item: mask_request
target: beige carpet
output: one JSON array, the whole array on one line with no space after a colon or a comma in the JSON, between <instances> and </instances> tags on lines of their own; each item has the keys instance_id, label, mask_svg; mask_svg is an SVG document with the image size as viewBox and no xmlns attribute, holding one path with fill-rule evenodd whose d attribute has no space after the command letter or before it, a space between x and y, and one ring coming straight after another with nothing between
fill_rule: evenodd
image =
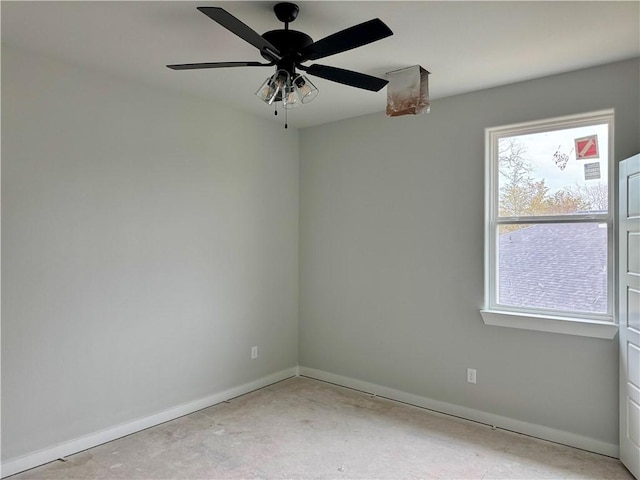
<instances>
[{"instance_id":1,"label":"beige carpet","mask_svg":"<svg viewBox=\"0 0 640 480\"><path fill-rule=\"evenodd\" d=\"M68 457L66 462L57 461L11 477L13 479L367 479L633 479L618 460L465 421L306 378L292 378L263 389L158 426Z\"/></svg>"}]
</instances>

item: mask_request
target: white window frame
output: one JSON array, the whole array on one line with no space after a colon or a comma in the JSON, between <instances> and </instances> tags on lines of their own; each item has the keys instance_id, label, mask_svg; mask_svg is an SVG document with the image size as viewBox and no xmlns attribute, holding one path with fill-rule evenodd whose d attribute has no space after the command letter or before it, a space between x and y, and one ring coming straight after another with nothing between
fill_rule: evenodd
<instances>
[{"instance_id":1,"label":"white window frame","mask_svg":"<svg viewBox=\"0 0 640 480\"><path fill-rule=\"evenodd\" d=\"M614 189L615 185L614 140L614 110L610 109L588 113L485 129L485 301L481 313L484 323L488 325L611 339L615 337L619 326L614 322L615 304L615 277L614 224L615 212ZM608 311L604 314L592 314L573 312L549 311L505 306L497 303L497 232L499 224L511 224L515 222L523 224L583 222L607 223L608 257L607 273L608 285ZM498 218L499 185L498 144L500 138L599 124L609 124L608 155L608 212L603 214L542 216Z\"/></svg>"}]
</instances>

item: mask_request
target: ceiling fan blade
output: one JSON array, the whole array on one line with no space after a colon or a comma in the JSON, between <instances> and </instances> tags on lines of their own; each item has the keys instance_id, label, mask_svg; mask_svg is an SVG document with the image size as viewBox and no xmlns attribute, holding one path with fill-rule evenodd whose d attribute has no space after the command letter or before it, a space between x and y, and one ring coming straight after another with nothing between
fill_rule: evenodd
<instances>
[{"instance_id":1,"label":"ceiling fan blade","mask_svg":"<svg viewBox=\"0 0 640 480\"><path fill-rule=\"evenodd\" d=\"M257 48L262 52L268 55L272 60L276 61L282 59L282 54L269 42L265 40L262 36L235 17L223 9L218 7L197 7L197 9L230 31Z\"/></svg>"},{"instance_id":2,"label":"ceiling fan blade","mask_svg":"<svg viewBox=\"0 0 640 480\"><path fill-rule=\"evenodd\" d=\"M357 72L324 65L314 64L309 67L299 66L301 69L305 70L308 74L336 82L354 87L377 92L387 85L388 81L380 78Z\"/></svg>"},{"instance_id":3,"label":"ceiling fan blade","mask_svg":"<svg viewBox=\"0 0 640 480\"><path fill-rule=\"evenodd\" d=\"M167 65L168 68L175 70L205 69L214 68L240 67L255 66L273 66L274 63L246 62L214 62L212 63L201 63L183 64Z\"/></svg>"},{"instance_id":4,"label":"ceiling fan blade","mask_svg":"<svg viewBox=\"0 0 640 480\"><path fill-rule=\"evenodd\" d=\"M301 51L302 61L311 60L315 60L339 53L359 47L393 35L393 33L385 23L377 18L351 27L326 37L313 43L305 48Z\"/></svg>"}]
</instances>

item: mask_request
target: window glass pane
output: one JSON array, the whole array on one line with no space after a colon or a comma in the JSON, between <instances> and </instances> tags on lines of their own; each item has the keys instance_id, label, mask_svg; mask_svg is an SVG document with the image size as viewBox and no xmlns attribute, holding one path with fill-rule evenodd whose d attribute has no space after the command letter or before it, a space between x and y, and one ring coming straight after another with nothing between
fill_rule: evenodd
<instances>
[{"instance_id":1,"label":"window glass pane","mask_svg":"<svg viewBox=\"0 0 640 480\"><path fill-rule=\"evenodd\" d=\"M504 137L500 138L498 143L499 167L498 183L499 193L499 217L556 215L586 213L606 213L608 208L608 123L589 126L563 129L553 131Z\"/></svg>"},{"instance_id":2,"label":"window glass pane","mask_svg":"<svg viewBox=\"0 0 640 480\"><path fill-rule=\"evenodd\" d=\"M498 229L497 302L502 305L523 308L607 314L607 224L589 223L544 223L530 225L500 225Z\"/></svg>"}]
</instances>

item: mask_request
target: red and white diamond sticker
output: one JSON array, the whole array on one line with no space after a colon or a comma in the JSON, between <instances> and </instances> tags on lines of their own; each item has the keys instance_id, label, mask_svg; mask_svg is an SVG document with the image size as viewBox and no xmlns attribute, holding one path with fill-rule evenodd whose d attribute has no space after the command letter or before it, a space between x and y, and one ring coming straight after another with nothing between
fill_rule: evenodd
<instances>
[{"instance_id":1,"label":"red and white diamond sticker","mask_svg":"<svg viewBox=\"0 0 640 480\"><path fill-rule=\"evenodd\" d=\"M576 139L575 140L576 159L579 160L586 159L599 158L598 144L597 135L593 135Z\"/></svg>"}]
</instances>

